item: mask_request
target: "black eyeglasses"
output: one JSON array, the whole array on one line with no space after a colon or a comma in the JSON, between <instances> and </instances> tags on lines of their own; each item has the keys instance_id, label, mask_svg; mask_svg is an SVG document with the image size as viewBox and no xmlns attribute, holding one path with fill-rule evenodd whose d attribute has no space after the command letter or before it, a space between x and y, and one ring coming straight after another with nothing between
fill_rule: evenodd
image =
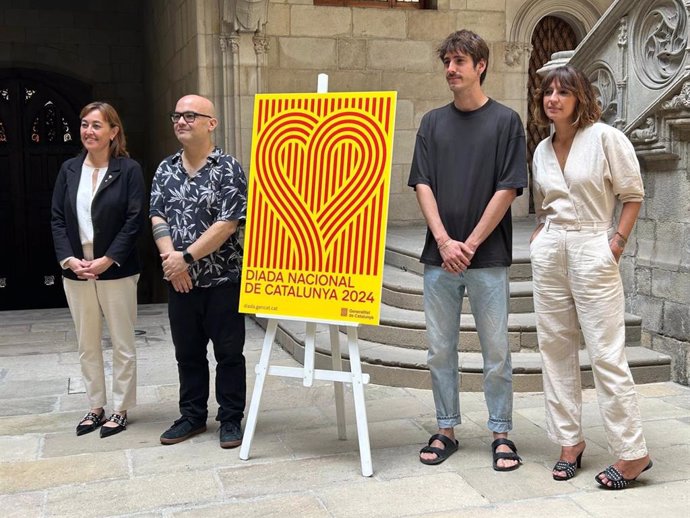
<instances>
[{"instance_id":1,"label":"black eyeglasses","mask_svg":"<svg viewBox=\"0 0 690 518\"><path fill-rule=\"evenodd\" d=\"M184 118L185 122L190 124L194 122L197 117L213 118L213 116L199 113L192 111L187 111L182 113L178 112L170 112L170 118L173 123L179 123L180 118Z\"/></svg>"}]
</instances>

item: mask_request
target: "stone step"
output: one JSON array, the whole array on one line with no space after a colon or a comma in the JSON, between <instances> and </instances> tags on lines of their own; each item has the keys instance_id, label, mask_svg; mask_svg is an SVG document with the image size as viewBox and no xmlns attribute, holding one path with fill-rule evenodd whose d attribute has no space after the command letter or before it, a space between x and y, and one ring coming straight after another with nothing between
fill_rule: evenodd
<instances>
[{"instance_id":1,"label":"stone step","mask_svg":"<svg viewBox=\"0 0 690 518\"><path fill-rule=\"evenodd\" d=\"M371 383L389 386L430 389L432 384L426 362L426 350L399 347L365 340L359 332L359 347L363 371L371 376ZM665 355L640 346L626 347L626 353L636 384L663 382L670 380L671 368L671 358ZM541 360L539 352L520 352L512 355L514 391L519 392L542 391ZM297 321L280 321L275 341L302 364L304 360L305 323ZM461 352L459 356L459 370L461 374L461 389L467 391L482 391L482 360L480 352ZM331 369L330 337L327 326L318 325L315 340L316 350L315 367L321 369ZM585 389L593 387L590 359L586 351L580 350L582 384ZM347 336L340 332L340 347L343 358L348 358ZM266 319L256 319L262 326L266 327ZM344 361L344 369L349 370L349 362Z\"/></svg>"},{"instance_id":2,"label":"stone step","mask_svg":"<svg viewBox=\"0 0 690 518\"><path fill-rule=\"evenodd\" d=\"M381 326L359 326L358 331L360 351L364 371L370 374L374 383L392 386L430 388L430 378L426 363L426 335L422 301L423 283L423 266L418 259L423 243L425 227L418 225L388 229L386 256L382 295ZM510 295L509 338L513 361L514 387L516 391L542 391L541 360L538 351L532 291L531 274L527 243L530 230L523 224L517 239L514 235L513 264L510 269ZM628 359L637 384L666 381L670 380L671 366L669 357L641 346L641 318L626 313L626 339ZM465 300L459 333L461 383L463 390L480 391L482 383L482 363L479 342L467 299ZM299 361L303 362L306 323L297 321L281 321L275 340ZM319 326L316 338L316 368L331 369L329 333L326 326ZM582 346L580 356L583 386L593 387L589 357ZM346 336L341 332L341 350L346 358Z\"/></svg>"},{"instance_id":3,"label":"stone step","mask_svg":"<svg viewBox=\"0 0 690 518\"><path fill-rule=\"evenodd\" d=\"M396 346L400 348L426 349L426 333L425 320L423 311L404 309L382 304L380 325L376 326L362 325L359 329L360 338L374 342ZM508 332L511 351L515 352L530 351L536 352L538 348L536 330L536 318L534 313L510 313L508 319ZM460 329L460 350L469 352L480 351L479 341L473 315L462 315ZM639 346L641 339L641 317L627 313L625 317L626 329L626 343L630 346ZM582 334L580 343L584 344Z\"/></svg>"},{"instance_id":4,"label":"stone step","mask_svg":"<svg viewBox=\"0 0 690 518\"><path fill-rule=\"evenodd\" d=\"M423 275L424 265L419 262L419 256L407 250L387 245L385 256L385 263L403 270L415 273L419 275ZM532 277L531 265L528 259L521 257L513 257L513 263L509 269L509 276L511 281L530 281Z\"/></svg>"},{"instance_id":5,"label":"stone step","mask_svg":"<svg viewBox=\"0 0 690 518\"><path fill-rule=\"evenodd\" d=\"M384 265L384 269L382 293L382 302L390 306L414 310L423 311L423 277L419 274L390 265ZM532 281L510 281L510 292L509 309L510 313L525 313L534 311ZM464 297L462 313L467 314L471 313L469 299Z\"/></svg>"}]
</instances>

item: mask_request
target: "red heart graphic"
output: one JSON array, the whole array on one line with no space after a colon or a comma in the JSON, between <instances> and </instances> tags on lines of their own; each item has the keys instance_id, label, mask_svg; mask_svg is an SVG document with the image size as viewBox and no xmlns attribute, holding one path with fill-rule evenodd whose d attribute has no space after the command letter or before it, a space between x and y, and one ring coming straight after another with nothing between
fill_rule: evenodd
<instances>
[{"instance_id":1,"label":"red heart graphic","mask_svg":"<svg viewBox=\"0 0 690 518\"><path fill-rule=\"evenodd\" d=\"M378 121L368 113L351 109L332 112L321 120L309 111L292 111L278 116L267 124L257 137L254 159L256 164L257 184L278 218L282 220L293 239L306 270L320 270L327 252L347 224L366 204L383 180L387 156L385 135Z\"/></svg>"}]
</instances>

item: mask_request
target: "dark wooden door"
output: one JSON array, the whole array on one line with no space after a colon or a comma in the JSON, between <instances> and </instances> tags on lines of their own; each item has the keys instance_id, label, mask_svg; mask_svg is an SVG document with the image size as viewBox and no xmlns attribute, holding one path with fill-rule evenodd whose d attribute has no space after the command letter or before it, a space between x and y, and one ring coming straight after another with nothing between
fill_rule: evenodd
<instances>
[{"instance_id":1,"label":"dark wooden door","mask_svg":"<svg viewBox=\"0 0 690 518\"><path fill-rule=\"evenodd\" d=\"M81 148L79 133L79 109L89 101L88 87L63 77L16 69L12 70L0 70L0 222L0 241L2 248L0 255L0 310L57 307L66 306L59 265L55 259L50 226L50 212L52 192L61 163L68 158L75 156Z\"/></svg>"},{"instance_id":2,"label":"dark wooden door","mask_svg":"<svg viewBox=\"0 0 690 518\"><path fill-rule=\"evenodd\" d=\"M531 178L532 157L538 143L549 135L549 127L538 127L534 122L532 115L534 105L532 100L536 89L540 86L541 78L536 72L551 59L551 55L556 52L575 49L578 44L577 37L573 29L566 21L554 16L548 16L540 20L533 33L532 40L532 49L529 65L528 98L527 138L527 152L528 166ZM530 191L530 212L533 212L532 196Z\"/></svg>"}]
</instances>

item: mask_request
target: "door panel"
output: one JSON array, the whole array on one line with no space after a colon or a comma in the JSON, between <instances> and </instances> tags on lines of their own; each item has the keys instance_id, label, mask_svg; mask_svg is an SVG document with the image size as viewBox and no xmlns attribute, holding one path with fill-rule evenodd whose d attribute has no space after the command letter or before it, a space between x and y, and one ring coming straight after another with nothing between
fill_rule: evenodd
<instances>
[{"instance_id":1,"label":"door panel","mask_svg":"<svg viewBox=\"0 0 690 518\"><path fill-rule=\"evenodd\" d=\"M527 152L528 166L531 179L532 157L537 145L549 135L549 128L536 126L532 116L533 104L532 98L541 83L541 78L536 72L551 59L551 55L556 52L575 49L578 43L576 34L572 28L566 21L554 16L548 16L539 21L532 36L532 51L529 64L528 96L527 141ZM530 188L530 212L534 212L531 192Z\"/></svg>"},{"instance_id":2,"label":"door panel","mask_svg":"<svg viewBox=\"0 0 690 518\"><path fill-rule=\"evenodd\" d=\"M88 102L88 88L82 85L75 88L72 80L53 77L43 77L37 71L0 71L0 119L11 121L4 125L7 141L0 144L0 216L7 224L0 231L4 251L0 255L0 278L5 278L5 286L0 289L0 309L18 309L66 306L59 265L55 258L50 225L51 199L55 181L62 162L78 153L81 147L79 140L78 115L80 108ZM3 102L3 92L7 92L8 98Z\"/></svg>"}]
</instances>

